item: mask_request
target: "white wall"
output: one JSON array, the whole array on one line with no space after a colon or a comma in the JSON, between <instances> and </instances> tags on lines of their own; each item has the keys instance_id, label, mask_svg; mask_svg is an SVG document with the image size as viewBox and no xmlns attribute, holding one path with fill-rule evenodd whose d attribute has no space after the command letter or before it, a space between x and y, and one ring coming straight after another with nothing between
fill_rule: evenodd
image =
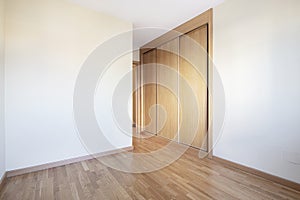
<instances>
[{"instance_id":1,"label":"white wall","mask_svg":"<svg viewBox=\"0 0 300 200\"><path fill-rule=\"evenodd\" d=\"M0 0L0 181L5 172L5 137L4 118L4 0Z\"/></svg>"},{"instance_id":2,"label":"white wall","mask_svg":"<svg viewBox=\"0 0 300 200\"><path fill-rule=\"evenodd\" d=\"M133 54L133 61L140 61L140 50L138 49L134 49Z\"/></svg>"},{"instance_id":3,"label":"white wall","mask_svg":"<svg viewBox=\"0 0 300 200\"><path fill-rule=\"evenodd\" d=\"M82 156L87 154L77 134L73 114L73 93L76 79L82 64L92 50L104 41L121 32L131 30L132 24L88 9L64 0L7 0L6 11L6 25L5 29L6 37L5 55L6 95L6 148L7 170L11 170ZM122 141L123 145L131 146L131 137L127 137ZM132 44L131 37L122 44L130 48ZM132 54L126 61L130 70L132 61Z\"/></svg>"},{"instance_id":4,"label":"white wall","mask_svg":"<svg viewBox=\"0 0 300 200\"><path fill-rule=\"evenodd\" d=\"M226 98L226 116L223 134L214 151L215 155L225 159L258 169L271 174L300 183L300 129L299 125L300 113L300 36L300 0L262 0L226 0L224 3L214 9L214 62L221 76L224 85ZM213 103L218 104L218 99Z\"/></svg>"}]
</instances>

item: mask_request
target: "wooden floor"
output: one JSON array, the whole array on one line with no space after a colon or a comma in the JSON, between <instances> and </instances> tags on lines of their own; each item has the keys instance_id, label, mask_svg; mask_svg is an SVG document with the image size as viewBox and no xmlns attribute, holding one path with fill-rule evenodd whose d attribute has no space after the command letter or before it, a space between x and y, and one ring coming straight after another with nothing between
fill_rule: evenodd
<instances>
[{"instance_id":1,"label":"wooden floor","mask_svg":"<svg viewBox=\"0 0 300 200\"><path fill-rule=\"evenodd\" d=\"M110 168L95 159L37 172L9 178L0 194L0 199L22 200L29 199L61 199L65 200L74 199L151 199L155 200L160 199L254 199L300 199L300 192L274 183L265 179L240 171L234 170L212 160L206 159L199 159L197 150L191 148L178 160L169 166L157 171L149 173L134 174L121 172ZM147 139L134 139L135 152L148 152L160 148L169 142L159 137L152 137Z\"/></svg>"}]
</instances>

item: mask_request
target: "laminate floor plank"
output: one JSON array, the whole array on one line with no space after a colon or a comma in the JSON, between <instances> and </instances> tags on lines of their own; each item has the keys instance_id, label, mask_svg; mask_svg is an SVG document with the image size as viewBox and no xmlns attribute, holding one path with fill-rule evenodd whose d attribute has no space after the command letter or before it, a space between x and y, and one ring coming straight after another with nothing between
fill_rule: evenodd
<instances>
[{"instance_id":1,"label":"laminate floor plank","mask_svg":"<svg viewBox=\"0 0 300 200\"><path fill-rule=\"evenodd\" d=\"M8 178L3 188L0 192L0 200L38 200L42 199L49 200L55 199L60 200L103 200L108 199L143 200L178 199L182 200L187 199L202 199L206 200L217 199L253 199L257 200L262 199L291 199L295 200L300 199L300 192L265 179L231 167L207 158L200 159L197 150L193 148L188 148L186 152L177 160L164 168L148 173L130 173L117 170L105 165L105 162L115 162L118 167L125 166L126 168L135 167L133 163L127 161L133 158L131 155L125 152L58 167ZM133 142L134 148L133 153L150 153L167 146L171 142L161 137L148 134L142 134L140 138L134 138ZM168 158L168 152L163 152L158 159L152 159L146 162L142 160L134 161L150 166L159 166L159 164ZM183 145L177 144L179 150ZM173 146L171 151L176 151Z\"/></svg>"}]
</instances>

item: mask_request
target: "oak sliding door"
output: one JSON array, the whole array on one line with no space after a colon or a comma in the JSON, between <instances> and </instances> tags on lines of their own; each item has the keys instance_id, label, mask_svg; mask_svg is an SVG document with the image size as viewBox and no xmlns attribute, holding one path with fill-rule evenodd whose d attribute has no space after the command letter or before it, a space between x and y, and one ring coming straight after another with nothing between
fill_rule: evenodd
<instances>
[{"instance_id":1,"label":"oak sliding door","mask_svg":"<svg viewBox=\"0 0 300 200\"><path fill-rule=\"evenodd\" d=\"M157 119L158 135L162 136L169 139L177 141L178 139L178 99L177 101L178 93L178 61L179 39L177 38L162 45L157 48L157 105L158 103L157 112Z\"/></svg>"},{"instance_id":2,"label":"oak sliding door","mask_svg":"<svg viewBox=\"0 0 300 200\"><path fill-rule=\"evenodd\" d=\"M143 87L142 94L142 112L143 130L171 140L197 148L209 153L209 157L213 156L211 152L212 140L211 134L212 104L212 98L208 90L212 88L212 68L208 58L212 56L212 8L206 12L175 28L175 32L170 31L145 45L140 49L141 55Z\"/></svg>"},{"instance_id":3,"label":"oak sliding door","mask_svg":"<svg viewBox=\"0 0 300 200\"><path fill-rule=\"evenodd\" d=\"M183 111L180 120L184 119L181 124L179 142L186 144L205 150L207 150L207 122L208 112L207 108L208 98L207 81L208 73L207 69L208 65L207 46L208 48L207 31L207 25L204 25L180 37L180 47L179 72L181 77L179 84L180 87L179 92L181 103L181 107Z\"/></svg>"},{"instance_id":4,"label":"oak sliding door","mask_svg":"<svg viewBox=\"0 0 300 200\"><path fill-rule=\"evenodd\" d=\"M156 109L157 97L157 86L156 81L157 83L156 75L157 77L156 70L156 49L154 49L147 52L142 55L142 73L143 89L142 100L143 104L142 106L143 130L149 133L156 134L157 132L156 128L157 120L157 113Z\"/></svg>"},{"instance_id":5,"label":"oak sliding door","mask_svg":"<svg viewBox=\"0 0 300 200\"><path fill-rule=\"evenodd\" d=\"M208 109L208 91L207 87L208 69L208 62L207 49L208 51L207 24L178 37L142 54L143 70L143 117L144 131L154 134L185 144L207 151Z\"/></svg>"}]
</instances>

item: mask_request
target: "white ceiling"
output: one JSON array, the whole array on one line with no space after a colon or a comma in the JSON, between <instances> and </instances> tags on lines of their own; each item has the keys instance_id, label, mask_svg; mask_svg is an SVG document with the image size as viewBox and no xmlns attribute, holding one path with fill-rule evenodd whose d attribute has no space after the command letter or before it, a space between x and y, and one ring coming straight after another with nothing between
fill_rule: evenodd
<instances>
[{"instance_id":1,"label":"white ceiling","mask_svg":"<svg viewBox=\"0 0 300 200\"><path fill-rule=\"evenodd\" d=\"M200 14L208 9L217 5L225 0L71 0L71 1L107 14L132 22L135 28L152 28L142 31L134 31L134 48L139 47L171 29L172 29L192 18Z\"/></svg>"}]
</instances>

